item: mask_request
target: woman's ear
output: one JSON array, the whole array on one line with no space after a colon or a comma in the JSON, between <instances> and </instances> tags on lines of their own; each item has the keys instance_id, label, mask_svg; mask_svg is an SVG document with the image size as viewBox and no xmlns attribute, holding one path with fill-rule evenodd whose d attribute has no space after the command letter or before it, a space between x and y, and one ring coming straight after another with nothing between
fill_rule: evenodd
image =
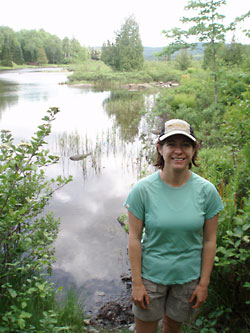
<instances>
[{"instance_id":1,"label":"woman's ear","mask_svg":"<svg viewBox=\"0 0 250 333\"><path fill-rule=\"evenodd\" d=\"M161 155L162 155L161 150L161 146L158 142L157 145L157 152Z\"/></svg>"}]
</instances>

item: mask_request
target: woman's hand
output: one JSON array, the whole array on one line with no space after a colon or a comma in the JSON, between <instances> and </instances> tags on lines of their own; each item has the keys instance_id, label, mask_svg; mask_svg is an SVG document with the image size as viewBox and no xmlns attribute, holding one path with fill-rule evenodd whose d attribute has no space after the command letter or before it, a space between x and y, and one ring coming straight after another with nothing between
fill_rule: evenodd
<instances>
[{"instance_id":1,"label":"woman's hand","mask_svg":"<svg viewBox=\"0 0 250 333\"><path fill-rule=\"evenodd\" d=\"M193 304L192 306L192 310L193 309L200 307L206 300L208 295L208 287L206 286L202 286L198 284L191 297L189 301L189 303Z\"/></svg>"},{"instance_id":2,"label":"woman's hand","mask_svg":"<svg viewBox=\"0 0 250 333\"><path fill-rule=\"evenodd\" d=\"M141 308L145 310L146 309L148 304L150 303L148 294L144 285L142 284L134 286L133 284L132 293L132 299L135 305L140 307Z\"/></svg>"}]
</instances>

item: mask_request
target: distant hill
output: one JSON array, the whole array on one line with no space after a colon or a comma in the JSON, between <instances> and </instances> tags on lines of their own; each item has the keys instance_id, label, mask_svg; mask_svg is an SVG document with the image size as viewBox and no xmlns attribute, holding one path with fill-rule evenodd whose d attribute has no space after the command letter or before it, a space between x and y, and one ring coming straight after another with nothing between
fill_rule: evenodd
<instances>
[{"instance_id":1,"label":"distant hill","mask_svg":"<svg viewBox=\"0 0 250 333\"><path fill-rule=\"evenodd\" d=\"M155 55L163 50L163 47L144 47L144 59L147 60L158 60L158 57ZM198 43L197 47L195 49L187 51L192 54L195 59L202 57L204 52L204 48L202 45L202 43ZM175 57L178 52L177 52L172 56Z\"/></svg>"},{"instance_id":2,"label":"distant hill","mask_svg":"<svg viewBox=\"0 0 250 333\"><path fill-rule=\"evenodd\" d=\"M156 60L159 58L155 56L155 54L161 52L163 48L164 47L144 47L144 59L147 60Z\"/></svg>"}]
</instances>

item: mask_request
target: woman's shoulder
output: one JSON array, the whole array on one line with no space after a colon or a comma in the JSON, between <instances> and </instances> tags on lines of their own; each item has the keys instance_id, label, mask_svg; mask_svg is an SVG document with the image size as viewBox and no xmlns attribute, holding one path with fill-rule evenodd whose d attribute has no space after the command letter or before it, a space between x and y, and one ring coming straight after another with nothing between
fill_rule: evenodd
<instances>
[{"instance_id":1,"label":"woman's shoulder","mask_svg":"<svg viewBox=\"0 0 250 333\"><path fill-rule=\"evenodd\" d=\"M212 183L208 180L197 174L193 172L192 173L192 181L194 185L204 190L205 191L211 191L216 190L216 188L213 183Z\"/></svg>"},{"instance_id":2,"label":"woman's shoulder","mask_svg":"<svg viewBox=\"0 0 250 333\"><path fill-rule=\"evenodd\" d=\"M138 188L142 188L144 189L152 185L152 183L157 182L159 178L159 171L157 171L139 180L138 181L134 186L134 187Z\"/></svg>"}]
</instances>

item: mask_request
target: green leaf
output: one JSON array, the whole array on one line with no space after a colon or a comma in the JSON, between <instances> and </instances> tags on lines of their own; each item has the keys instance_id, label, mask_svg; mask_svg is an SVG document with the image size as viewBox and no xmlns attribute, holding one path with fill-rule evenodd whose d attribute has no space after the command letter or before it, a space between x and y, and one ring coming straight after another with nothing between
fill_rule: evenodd
<instances>
[{"instance_id":1,"label":"green leaf","mask_svg":"<svg viewBox=\"0 0 250 333\"><path fill-rule=\"evenodd\" d=\"M24 329L26 324L25 325L25 320L23 318L19 318L18 321L18 325L20 329Z\"/></svg>"},{"instance_id":2,"label":"green leaf","mask_svg":"<svg viewBox=\"0 0 250 333\"><path fill-rule=\"evenodd\" d=\"M26 302L22 302L21 305L21 306L23 310L26 306L27 308L27 303Z\"/></svg>"},{"instance_id":3,"label":"green leaf","mask_svg":"<svg viewBox=\"0 0 250 333\"><path fill-rule=\"evenodd\" d=\"M250 224L249 223L245 223L247 224L244 224L242 228L244 230L242 231L246 231L250 228Z\"/></svg>"},{"instance_id":4,"label":"green leaf","mask_svg":"<svg viewBox=\"0 0 250 333\"><path fill-rule=\"evenodd\" d=\"M203 323L204 322L200 319L197 319L195 323L196 326L201 326Z\"/></svg>"},{"instance_id":5,"label":"green leaf","mask_svg":"<svg viewBox=\"0 0 250 333\"><path fill-rule=\"evenodd\" d=\"M15 298L17 295L16 291L10 288L8 288L8 290L12 298Z\"/></svg>"},{"instance_id":6,"label":"green leaf","mask_svg":"<svg viewBox=\"0 0 250 333\"><path fill-rule=\"evenodd\" d=\"M239 240L235 242L235 248L238 248L241 243L241 239L239 239Z\"/></svg>"}]
</instances>

